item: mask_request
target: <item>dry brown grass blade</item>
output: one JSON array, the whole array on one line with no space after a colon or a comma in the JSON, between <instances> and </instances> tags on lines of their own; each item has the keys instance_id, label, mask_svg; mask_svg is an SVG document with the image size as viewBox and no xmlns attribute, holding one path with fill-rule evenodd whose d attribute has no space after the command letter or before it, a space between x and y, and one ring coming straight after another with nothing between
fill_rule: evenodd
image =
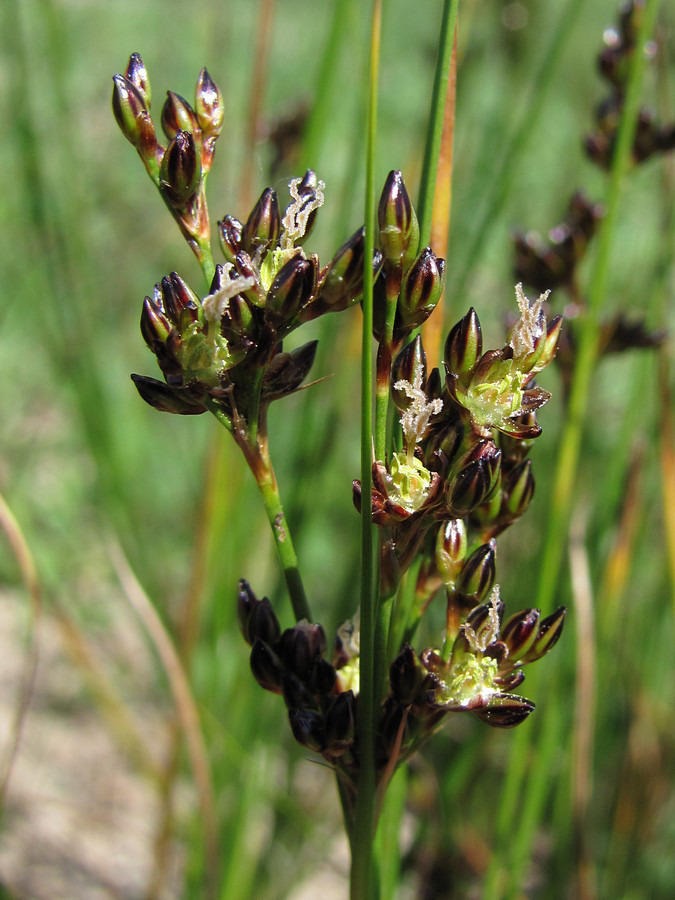
<instances>
[{"instance_id":1,"label":"dry brown grass blade","mask_svg":"<svg viewBox=\"0 0 675 900\"><path fill-rule=\"evenodd\" d=\"M595 677L596 659L592 587L585 532L586 528L585 513L579 510L571 523L569 551L576 629L576 679L574 721L572 741L572 802L573 806L575 851L577 864L576 881L576 896L583 900L593 900L597 895L591 850L588 844L589 827L588 814L591 806L594 730L595 726Z\"/></svg>"},{"instance_id":2,"label":"dry brown grass blade","mask_svg":"<svg viewBox=\"0 0 675 900\"><path fill-rule=\"evenodd\" d=\"M453 157L455 121L457 65L457 29L456 27L449 71L440 151L432 217L431 238L431 246L436 254L445 258L448 246L451 216ZM444 296L443 294L434 313L424 325L422 332L429 365L432 368L439 365L440 353L445 317L443 309Z\"/></svg>"},{"instance_id":3,"label":"dry brown grass blade","mask_svg":"<svg viewBox=\"0 0 675 900\"><path fill-rule=\"evenodd\" d=\"M626 487L617 531L606 562L600 583L601 587L598 593L598 605L603 634L608 631L613 633L621 600L630 572L641 504L641 491L645 452L645 444L639 440L633 448L627 474Z\"/></svg>"},{"instance_id":4,"label":"dry brown grass blade","mask_svg":"<svg viewBox=\"0 0 675 900\"><path fill-rule=\"evenodd\" d=\"M207 867L207 885L210 896L214 894L217 881L218 845L214 795L207 751L201 728L197 706L178 652L158 613L137 579L117 542L111 541L109 547L112 562L127 599L143 624L157 652L168 679L178 716L185 735L190 762L197 790L204 830Z\"/></svg>"},{"instance_id":5,"label":"dry brown grass blade","mask_svg":"<svg viewBox=\"0 0 675 900\"><path fill-rule=\"evenodd\" d=\"M136 768L153 782L159 785L163 776L161 768L148 749L127 707L112 685L110 679L99 663L97 654L93 652L81 630L56 600L50 598L49 610L60 631L64 646L72 661L81 672L93 697L113 736Z\"/></svg>"},{"instance_id":6,"label":"dry brown grass blade","mask_svg":"<svg viewBox=\"0 0 675 900\"><path fill-rule=\"evenodd\" d=\"M32 618L28 648L24 663L16 708L8 746L0 763L0 807L4 806L5 796L12 770L18 751L22 733L35 681L39 656L38 628L42 613L42 594L37 571L30 549L18 522L2 495L0 495L0 523L19 567L22 579L29 597Z\"/></svg>"}]
</instances>

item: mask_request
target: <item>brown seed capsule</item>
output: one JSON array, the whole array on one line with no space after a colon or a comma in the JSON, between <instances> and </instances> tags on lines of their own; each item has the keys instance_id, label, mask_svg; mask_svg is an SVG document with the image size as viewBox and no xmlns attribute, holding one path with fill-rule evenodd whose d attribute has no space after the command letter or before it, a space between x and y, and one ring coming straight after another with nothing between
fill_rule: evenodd
<instances>
[{"instance_id":1,"label":"brown seed capsule","mask_svg":"<svg viewBox=\"0 0 675 900\"><path fill-rule=\"evenodd\" d=\"M172 140L181 131L188 132L193 135L195 142L201 140L201 131L196 113L185 99L176 93L169 90L162 110L161 119L162 127L168 139Z\"/></svg>"},{"instance_id":2,"label":"brown seed capsule","mask_svg":"<svg viewBox=\"0 0 675 900\"><path fill-rule=\"evenodd\" d=\"M537 628L541 612L537 609L528 609L515 614L509 618L501 630L501 639L509 649L509 661L514 662L525 656L537 637Z\"/></svg>"},{"instance_id":3,"label":"brown seed capsule","mask_svg":"<svg viewBox=\"0 0 675 900\"><path fill-rule=\"evenodd\" d=\"M141 56L139 53L135 52L130 55L126 71L126 77L136 88L142 97L147 109L150 110L151 102L151 89L147 71Z\"/></svg>"},{"instance_id":4,"label":"brown seed capsule","mask_svg":"<svg viewBox=\"0 0 675 900\"><path fill-rule=\"evenodd\" d=\"M317 712L311 709L293 709L288 712L291 730L297 742L315 752L321 752L325 745L322 716Z\"/></svg>"},{"instance_id":5,"label":"brown seed capsule","mask_svg":"<svg viewBox=\"0 0 675 900\"><path fill-rule=\"evenodd\" d=\"M185 131L179 131L169 144L163 157L160 172L160 186L163 194L174 208L181 209L193 198L199 188L202 172L201 163L192 134Z\"/></svg>"},{"instance_id":6,"label":"brown seed capsule","mask_svg":"<svg viewBox=\"0 0 675 900\"><path fill-rule=\"evenodd\" d=\"M475 710L475 714L484 722L494 727L507 728L514 727L524 721L535 708L535 704L528 700L517 695L505 694L497 694L490 698L488 705L482 708Z\"/></svg>"},{"instance_id":7,"label":"brown seed capsule","mask_svg":"<svg viewBox=\"0 0 675 900\"><path fill-rule=\"evenodd\" d=\"M277 244L281 228L281 220L276 192L267 187L253 208L243 229L241 244L244 250L253 258L257 253L257 259L262 259L268 250Z\"/></svg>"},{"instance_id":8,"label":"brown seed capsule","mask_svg":"<svg viewBox=\"0 0 675 900\"><path fill-rule=\"evenodd\" d=\"M196 400L193 394L172 388L163 382L149 377L133 374L131 378L139 394L144 401L159 411L182 415L199 415L206 412L206 408Z\"/></svg>"},{"instance_id":9,"label":"brown seed capsule","mask_svg":"<svg viewBox=\"0 0 675 900\"><path fill-rule=\"evenodd\" d=\"M223 253L229 263L234 263L236 256L242 249L243 225L240 221L233 217L228 215L217 223L218 232Z\"/></svg>"},{"instance_id":10,"label":"brown seed capsule","mask_svg":"<svg viewBox=\"0 0 675 900\"><path fill-rule=\"evenodd\" d=\"M250 664L253 675L260 685L267 690L276 693L281 693L284 673L284 668L277 654L266 644L258 638L253 645L250 657Z\"/></svg>"},{"instance_id":11,"label":"brown seed capsule","mask_svg":"<svg viewBox=\"0 0 675 900\"><path fill-rule=\"evenodd\" d=\"M314 258L307 259L297 254L289 260L281 269L276 276L267 294L265 305L265 316L269 323L274 327L292 319L301 307L308 303L316 286L317 267Z\"/></svg>"}]
</instances>

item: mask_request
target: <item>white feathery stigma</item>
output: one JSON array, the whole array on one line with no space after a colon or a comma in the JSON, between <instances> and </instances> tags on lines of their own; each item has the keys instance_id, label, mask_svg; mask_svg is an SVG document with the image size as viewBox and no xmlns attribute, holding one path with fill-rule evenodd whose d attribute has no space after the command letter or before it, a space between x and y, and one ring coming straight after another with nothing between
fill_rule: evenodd
<instances>
[{"instance_id":1,"label":"white feathery stigma","mask_svg":"<svg viewBox=\"0 0 675 900\"><path fill-rule=\"evenodd\" d=\"M546 331L546 319L542 309L551 291L544 292L530 305L529 301L522 288L522 284L517 284L515 288L517 302L520 313L520 318L513 329L509 343L513 350L516 357L521 357L534 351L535 341Z\"/></svg>"}]
</instances>

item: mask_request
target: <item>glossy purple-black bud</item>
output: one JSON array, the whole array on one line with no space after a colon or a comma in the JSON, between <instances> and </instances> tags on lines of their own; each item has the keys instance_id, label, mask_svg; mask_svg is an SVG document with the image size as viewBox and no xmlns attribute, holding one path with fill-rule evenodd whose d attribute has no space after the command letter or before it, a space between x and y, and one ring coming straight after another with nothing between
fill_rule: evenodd
<instances>
[{"instance_id":1,"label":"glossy purple-black bud","mask_svg":"<svg viewBox=\"0 0 675 900\"><path fill-rule=\"evenodd\" d=\"M217 86L210 76L206 68L202 68L197 83L195 95L195 110L200 128L205 138L217 138L221 131L224 119L224 106L221 93Z\"/></svg>"},{"instance_id":2,"label":"glossy purple-black bud","mask_svg":"<svg viewBox=\"0 0 675 900\"><path fill-rule=\"evenodd\" d=\"M335 311L345 309L360 298L363 289L365 228L361 227L339 249L329 264L321 286L320 301L322 306ZM375 279L382 265L382 254L376 249L373 260L373 274Z\"/></svg>"},{"instance_id":3,"label":"glossy purple-black bud","mask_svg":"<svg viewBox=\"0 0 675 900\"><path fill-rule=\"evenodd\" d=\"M126 71L126 77L134 86L138 91L142 98L148 111L150 110L151 102L151 87L147 71L141 56L139 53L135 52L130 55Z\"/></svg>"},{"instance_id":4,"label":"glossy purple-black bud","mask_svg":"<svg viewBox=\"0 0 675 900\"><path fill-rule=\"evenodd\" d=\"M482 354L482 333L479 319L473 307L469 311L451 330L445 343L444 362L447 374L461 376L470 372L474 367Z\"/></svg>"},{"instance_id":5,"label":"glossy purple-black bud","mask_svg":"<svg viewBox=\"0 0 675 900\"><path fill-rule=\"evenodd\" d=\"M326 750L332 756L340 756L350 747L354 740L355 728L355 698L351 690L339 694L326 712L324 722Z\"/></svg>"},{"instance_id":6,"label":"glossy purple-black bud","mask_svg":"<svg viewBox=\"0 0 675 900\"><path fill-rule=\"evenodd\" d=\"M250 657L250 664L253 675L260 685L267 690L276 693L281 693L283 678L285 673L283 664L275 652L265 643L258 639L253 645Z\"/></svg>"},{"instance_id":7,"label":"glossy purple-black bud","mask_svg":"<svg viewBox=\"0 0 675 900\"><path fill-rule=\"evenodd\" d=\"M333 665L325 659L321 657L316 657L309 681L310 688L313 692L321 696L327 696L333 693L336 683L337 673Z\"/></svg>"},{"instance_id":8,"label":"glossy purple-black bud","mask_svg":"<svg viewBox=\"0 0 675 900\"><path fill-rule=\"evenodd\" d=\"M528 609L515 614L509 618L502 628L500 637L509 649L509 660L514 662L525 656L537 637L540 614L539 609Z\"/></svg>"},{"instance_id":9,"label":"glossy purple-black bud","mask_svg":"<svg viewBox=\"0 0 675 900\"><path fill-rule=\"evenodd\" d=\"M431 248L427 246L413 264L403 284L399 300L398 311L402 325L406 327L418 327L430 316L441 297L444 284L445 262L434 254Z\"/></svg>"},{"instance_id":10,"label":"glossy purple-black bud","mask_svg":"<svg viewBox=\"0 0 675 900\"><path fill-rule=\"evenodd\" d=\"M514 727L524 721L535 708L535 704L528 700L517 695L505 694L497 694L490 698L488 705L475 711L476 715L484 722L494 727L507 728Z\"/></svg>"},{"instance_id":11,"label":"glossy purple-black bud","mask_svg":"<svg viewBox=\"0 0 675 900\"><path fill-rule=\"evenodd\" d=\"M498 482L501 466L501 452L490 439L478 443L464 458L448 488L448 498L450 509L456 516L462 517L489 499Z\"/></svg>"},{"instance_id":12,"label":"glossy purple-black bud","mask_svg":"<svg viewBox=\"0 0 675 900\"><path fill-rule=\"evenodd\" d=\"M268 322L274 327L292 319L301 307L309 301L315 289L317 272L315 258L304 258L297 254L289 260L281 269L276 276L267 294L265 305L265 315Z\"/></svg>"},{"instance_id":13,"label":"glossy purple-black bud","mask_svg":"<svg viewBox=\"0 0 675 900\"><path fill-rule=\"evenodd\" d=\"M456 590L468 598L474 603L479 603L486 598L494 584L496 576L496 543L494 539L476 549L468 558L464 564L456 583Z\"/></svg>"},{"instance_id":14,"label":"glossy purple-black bud","mask_svg":"<svg viewBox=\"0 0 675 900\"><path fill-rule=\"evenodd\" d=\"M308 685L291 672L286 672L283 677L282 682L282 691L286 705L290 709L317 708L317 704L314 696Z\"/></svg>"},{"instance_id":15,"label":"glossy purple-black bud","mask_svg":"<svg viewBox=\"0 0 675 900\"><path fill-rule=\"evenodd\" d=\"M181 415L198 415L206 412L206 408L197 401L191 393L171 388L163 382L149 377L133 374L131 378L141 398L152 407L160 411Z\"/></svg>"},{"instance_id":16,"label":"glossy purple-black bud","mask_svg":"<svg viewBox=\"0 0 675 900\"><path fill-rule=\"evenodd\" d=\"M162 278L160 285L156 286L153 301L163 310L165 314L180 331L190 322L198 319L199 309L199 301L196 295L175 271Z\"/></svg>"},{"instance_id":17,"label":"glossy purple-black bud","mask_svg":"<svg viewBox=\"0 0 675 900\"><path fill-rule=\"evenodd\" d=\"M389 678L392 694L402 706L409 706L416 697L425 675L413 649L409 644L405 644L402 650L390 666Z\"/></svg>"},{"instance_id":18,"label":"glossy purple-black bud","mask_svg":"<svg viewBox=\"0 0 675 900\"><path fill-rule=\"evenodd\" d=\"M526 461L514 467L503 476L502 484L503 496L503 512L511 519L518 518L524 514L531 502L535 489L535 482L531 470L531 459Z\"/></svg>"},{"instance_id":19,"label":"glossy purple-black bud","mask_svg":"<svg viewBox=\"0 0 675 900\"><path fill-rule=\"evenodd\" d=\"M466 526L463 519L458 518L449 520L441 525L438 532L435 548L435 562L438 573L444 584L452 584L462 569L466 555L468 542Z\"/></svg>"},{"instance_id":20,"label":"glossy purple-black bud","mask_svg":"<svg viewBox=\"0 0 675 900\"><path fill-rule=\"evenodd\" d=\"M245 640L251 645L258 639L271 646L276 643L280 635L280 628L278 620L271 604L266 596L259 601L246 581L241 579L238 586L238 600L237 607L239 622Z\"/></svg>"},{"instance_id":21,"label":"glossy purple-black bud","mask_svg":"<svg viewBox=\"0 0 675 900\"><path fill-rule=\"evenodd\" d=\"M126 139L137 149L154 179L158 174L157 158L160 152L153 124L143 96L136 86L127 78L117 73L113 78L113 90L112 103L114 115L119 126Z\"/></svg>"},{"instance_id":22,"label":"glossy purple-black bud","mask_svg":"<svg viewBox=\"0 0 675 900\"><path fill-rule=\"evenodd\" d=\"M417 254L419 242L419 228L416 215L400 171L394 170L388 174L380 199L378 209L379 242L386 266L394 267L404 272L411 266Z\"/></svg>"},{"instance_id":23,"label":"glossy purple-black bud","mask_svg":"<svg viewBox=\"0 0 675 900\"><path fill-rule=\"evenodd\" d=\"M217 223L218 233L223 253L227 261L234 263L236 257L242 248L243 224L234 217L227 215Z\"/></svg>"},{"instance_id":24,"label":"glossy purple-black bud","mask_svg":"<svg viewBox=\"0 0 675 900\"><path fill-rule=\"evenodd\" d=\"M172 140L180 132L187 132L193 135L196 142L202 137L198 119L196 114L188 102L183 97L169 90L162 110L161 119L162 127L168 139Z\"/></svg>"},{"instance_id":25,"label":"glossy purple-black bud","mask_svg":"<svg viewBox=\"0 0 675 900\"><path fill-rule=\"evenodd\" d=\"M262 396L267 402L289 395L298 389L310 371L314 361L318 344L318 341L311 341L289 353L282 352L275 355L266 370L262 388Z\"/></svg>"},{"instance_id":26,"label":"glossy purple-black bud","mask_svg":"<svg viewBox=\"0 0 675 900\"><path fill-rule=\"evenodd\" d=\"M267 187L263 192L253 208L243 229L241 244L244 250L253 258L257 253L257 258L262 260L269 249L273 248L278 241L281 229L281 219L276 192Z\"/></svg>"},{"instance_id":27,"label":"glossy purple-black bud","mask_svg":"<svg viewBox=\"0 0 675 900\"><path fill-rule=\"evenodd\" d=\"M322 751L325 745L323 718L319 713L311 709L290 709L289 714L289 720L292 732L296 741L306 748L318 753Z\"/></svg>"},{"instance_id":28,"label":"glossy purple-black bud","mask_svg":"<svg viewBox=\"0 0 675 900\"><path fill-rule=\"evenodd\" d=\"M169 144L163 157L160 172L160 185L164 195L172 206L179 209L185 206L195 194L199 188L202 172L201 161L196 149L194 139L191 133L183 131L179 131Z\"/></svg>"},{"instance_id":29,"label":"glossy purple-black bud","mask_svg":"<svg viewBox=\"0 0 675 900\"><path fill-rule=\"evenodd\" d=\"M529 663L535 661L540 658L552 649L559 639L562 632L567 611L565 607L561 607L553 613L541 621L537 635L529 649L520 660L524 663Z\"/></svg>"},{"instance_id":30,"label":"glossy purple-black bud","mask_svg":"<svg viewBox=\"0 0 675 900\"><path fill-rule=\"evenodd\" d=\"M158 346L166 343L172 329L172 325L168 318L152 299L146 296L143 306L141 317L140 326L142 335L148 347L154 352Z\"/></svg>"},{"instance_id":31,"label":"glossy purple-black bud","mask_svg":"<svg viewBox=\"0 0 675 900\"><path fill-rule=\"evenodd\" d=\"M305 681L309 679L316 659L324 654L326 646L325 634L322 626L302 621L293 627L285 630L281 636L278 646L278 651L286 666L301 679Z\"/></svg>"}]
</instances>

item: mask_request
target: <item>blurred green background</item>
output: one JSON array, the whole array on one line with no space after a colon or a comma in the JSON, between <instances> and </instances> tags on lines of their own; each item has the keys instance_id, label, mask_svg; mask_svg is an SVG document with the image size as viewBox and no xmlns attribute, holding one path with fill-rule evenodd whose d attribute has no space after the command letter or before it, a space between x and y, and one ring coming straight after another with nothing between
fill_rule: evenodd
<instances>
[{"instance_id":1,"label":"blurred green background","mask_svg":"<svg viewBox=\"0 0 675 900\"><path fill-rule=\"evenodd\" d=\"M310 244L325 260L362 223L364 124L369 13L359 0L212 0L101 4L90 0L6 0L2 7L0 74L3 132L0 146L3 298L0 315L3 368L0 490L22 529L41 583L43 607L37 632L11 541L0 542L3 746L12 746L17 708L37 634L40 661L0 824L0 879L11 897L203 897L208 886L221 898L344 897L347 859L332 779L292 742L281 703L254 684L234 614L235 581L242 575L273 598L286 625L291 614L253 481L228 437L211 418L159 415L138 398L128 373L157 374L137 328L143 297L164 274L175 269L200 291L202 274L110 113L111 76L138 50L149 70L157 113L167 88L190 98L203 64L225 95L226 117L208 190L212 223L227 212L242 218L267 183L284 195L287 179L310 164L326 182L326 201ZM545 690L525 684L539 707L512 753L516 736L456 716L411 767L402 833L399 897L478 897L515 855L523 864L519 895L537 897L670 897L675 891L675 804L672 793L672 600L664 504L667 457L668 361L664 351L633 351L602 360L595 374L575 494L572 580L567 556L556 599L572 612ZM581 141L606 90L594 68L604 29L616 19L616 2L461 0L453 207L445 311L448 326L475 305L491 344L498 346L513 302L511 230L518 226L546 231L562 219L571 191L582 186L595 201L605 198L608 177L585 160ZM358 605L358 520L351 503L351 479L358 474L358 310L305 329L324 343L314 374L332 378L273 407L270 426L279 479L313 607L329 633ZM384 3L376 181L400 167L415 197L421 166L441 10L440 0ZM622 199L604 311L645 316L650 327L665 327L672 284L672 160L656 158L629 173ZM542 380L555 396L540 416L544 431L533 452L537 494L529 513L499 542L498 579L510 611L531 605L565 408L555 371ZM147 611L135 613L127 560L186 662L213 783L198 790L173 699L175 688ZM537 763L538 719L544 708L560 723L536 802L502 793L508 768ZM673 30L663 7L656 39L661 52L646 76L643 97L666 117L674 85L667 53ZM276 165L271 132L305 112L311 124ZM257 76L262 91L253 151L249 146ZM210 840L218 871L206 860ZM569 300L553 296L556 312Z\"/></svg>"}]
</instances>

